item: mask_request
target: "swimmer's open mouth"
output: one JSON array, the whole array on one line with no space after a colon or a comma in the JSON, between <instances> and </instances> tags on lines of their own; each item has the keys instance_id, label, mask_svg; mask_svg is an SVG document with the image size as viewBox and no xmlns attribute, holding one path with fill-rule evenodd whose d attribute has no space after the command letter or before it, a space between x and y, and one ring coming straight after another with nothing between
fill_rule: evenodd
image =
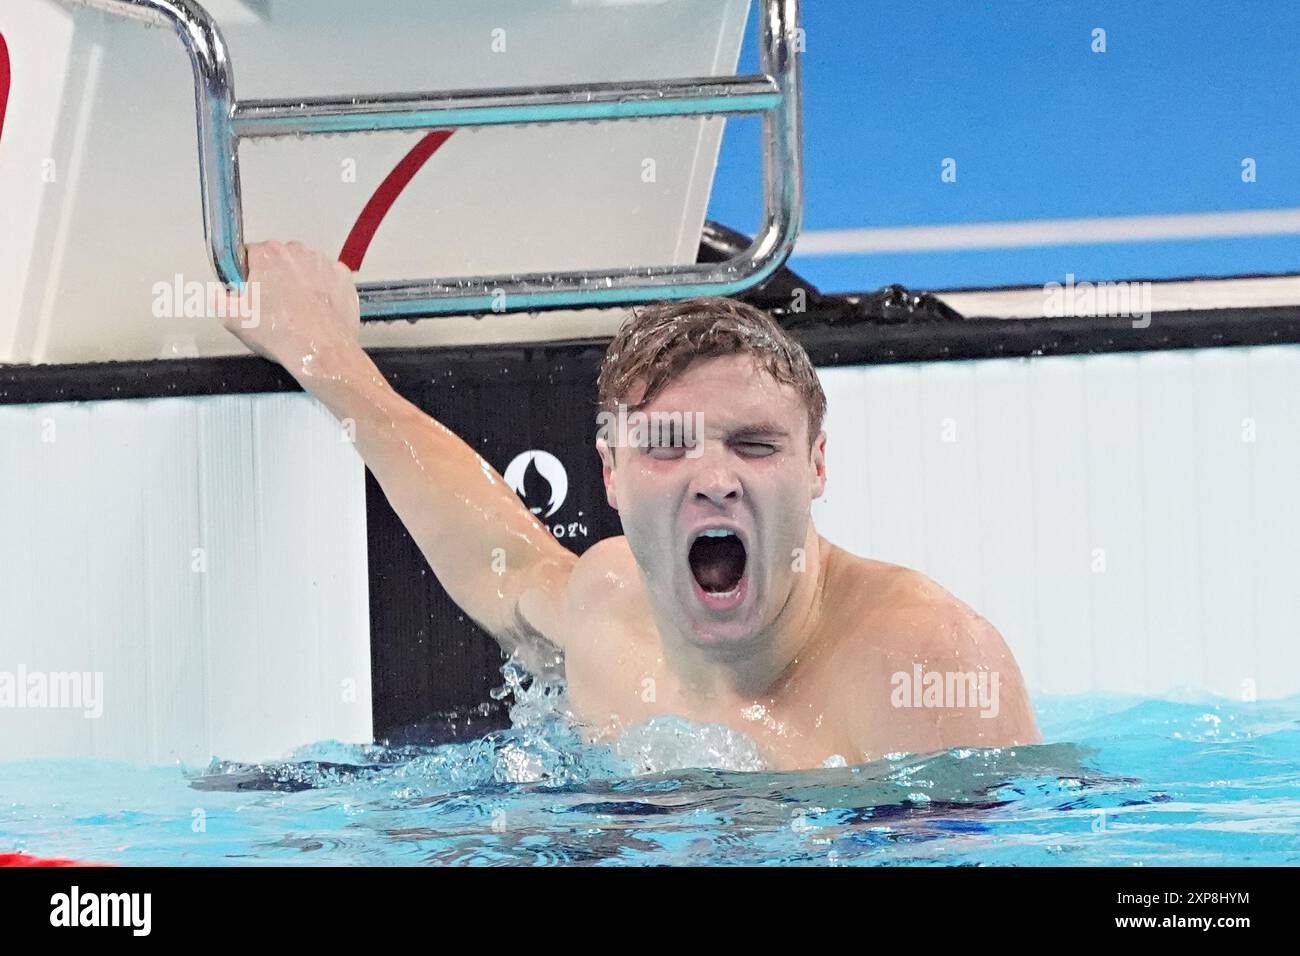
<instances>
[{"instance_id":1,"label":"swimmer's open mouth","mask_svg":"<svg viewBox=\"0 0 1300 956\"><path fill-rule=\"evenodd\" d=\"M692 573L702 589L710 594L723 594L733 591L740 582L745 570L747 558L744 545L735 533L726 529L708 529L700 533L690 546L688 558Z\"/></svg>"}]
</instances>

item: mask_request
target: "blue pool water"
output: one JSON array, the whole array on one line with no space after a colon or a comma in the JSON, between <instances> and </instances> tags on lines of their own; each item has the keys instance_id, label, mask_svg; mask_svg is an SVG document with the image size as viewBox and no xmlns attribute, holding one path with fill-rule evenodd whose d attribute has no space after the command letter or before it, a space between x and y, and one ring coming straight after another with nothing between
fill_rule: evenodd
<instances>
[{"instance_id":1,"label":"blue pool water","mask_svg":"<svg viewBox=\"0 0 1300 956\"><path fill-rule=\"evenodd\" d=\"M619 750L581 745L553 706L554 690L517 691L514 728L466 744L390 749L323 743L304 748L283 763L254 766L215 762L207 768L145 768L95 761L40 761L0 764L0 849L126 865L421 864L1173 865L1300 864L1300 700L1244 702L1215 699L1038 698L1035 703L1046 743L1039 746L901 756L862 766L779 773L756 770L751 745L732 733L664 717L626 737Z\"/></svg>"}]
</instances>

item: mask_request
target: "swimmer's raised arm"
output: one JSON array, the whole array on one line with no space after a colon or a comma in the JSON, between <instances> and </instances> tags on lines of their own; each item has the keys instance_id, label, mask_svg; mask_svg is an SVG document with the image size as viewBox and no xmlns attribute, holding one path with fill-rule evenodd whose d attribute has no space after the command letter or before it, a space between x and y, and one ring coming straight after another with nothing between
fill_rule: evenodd
<instances>
[{"instance_id":1,"label":"swimmer's raised arm","mask_svg":"<svg viewBox=\"0 0 1300 956\"><path fill-rule=\"evenodd\" d=\"M485 460L450 430L395 392L357 342L359 308L353 276L345 266L297 243L268 242L248 246L250 276L243 309L230 309L226 327L257 353L280 364L342 422L355 429L355 446L451 598L510 652L518 650L532 666L561 648L563 595L577 557L559 544ZM255 301L254 320L242 319Z\"/></svg>"}]
</instances>

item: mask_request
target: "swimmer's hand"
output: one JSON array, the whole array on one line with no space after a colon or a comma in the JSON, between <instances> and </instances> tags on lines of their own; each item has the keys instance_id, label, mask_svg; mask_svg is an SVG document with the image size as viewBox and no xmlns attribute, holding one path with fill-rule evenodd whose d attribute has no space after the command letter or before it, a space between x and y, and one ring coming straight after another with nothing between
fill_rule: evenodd
<instances>
[{"instance_id":1,"label":"swimmer's hand","mask_svg":"<svg viewBox=\"0 0 1300 956\"><path fill-rule=\"evenodd\" d=\"M343 264L296 242L283 243L271 241L248 245L249 282L237 292L231 291L224 326L256 353L281 365L299 380L332 374L349 354L357 351L360 324L359 303L351 271Z\"/></svg>"}]
</instances>

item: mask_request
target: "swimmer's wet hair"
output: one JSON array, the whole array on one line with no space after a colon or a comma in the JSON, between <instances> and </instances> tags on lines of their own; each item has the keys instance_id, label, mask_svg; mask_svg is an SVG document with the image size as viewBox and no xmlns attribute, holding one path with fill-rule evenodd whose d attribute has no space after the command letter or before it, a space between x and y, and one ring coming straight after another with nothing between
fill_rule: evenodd
<instances>
[{"instance_id":1,"label":"swimmer's wet hair","mask_svg":"<svg viewBox=\"0 0 1300 956\"><path fill-rule=\"evenodd\" d=\"M644 381L646 387L640 401L628 409L640 410L696 360L747 353L777 381L792 387L802 398L807 409L810 447L820 432L826 408L826 397L805 350L763 310L731 299L715 297L661 302L635 309L610 344L602 362L598 380L598 400L602 410L615 411L637 382Z\"/></svg>"}]
</instances>

